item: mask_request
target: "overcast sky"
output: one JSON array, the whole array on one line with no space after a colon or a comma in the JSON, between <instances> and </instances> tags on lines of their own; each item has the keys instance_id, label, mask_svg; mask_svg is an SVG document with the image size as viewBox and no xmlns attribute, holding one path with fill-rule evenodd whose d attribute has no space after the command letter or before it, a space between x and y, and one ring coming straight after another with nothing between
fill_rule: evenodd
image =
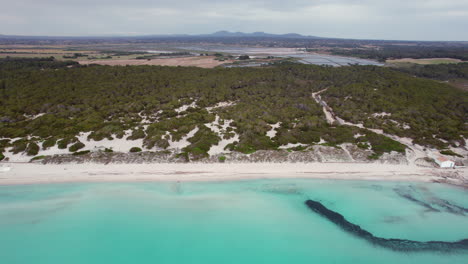
<instances>
[{"instance_id":1,"label":"overcast sky","mask_svg":"<svg viewBox=\"0 0 468 264\"><path fill-rule=\"evenodd\" d=\"M370 39L439 40L468 40L468 0L289 0L239 0L233 1L219 0L5 0L0 0L0 34L73 36L110 35L182 34L203 34L223 30L248 32L261 31L272 33L296 33L326 37Z\"/></svg>"}]
</instances>

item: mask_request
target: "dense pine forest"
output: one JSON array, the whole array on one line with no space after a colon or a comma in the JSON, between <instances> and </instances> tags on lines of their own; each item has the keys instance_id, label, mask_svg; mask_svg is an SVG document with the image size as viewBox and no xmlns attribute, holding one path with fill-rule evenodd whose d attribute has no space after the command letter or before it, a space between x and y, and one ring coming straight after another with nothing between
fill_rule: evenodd
<instances>
[{"instance_id":1,"label":"dense pine forest","mask_svg":"<svg viewBox=\"0 0 468 264\"><path fill-rule=\"evenodd\" d=\"M467 119L468 99L467 93L442 83L417 77L388 68L372 66L326 67L285 63L261 68L222 68L206 69L190 67L134 66L118 67L93 65L81 66L73 62L61 62L50 59L2 59L0 63L0 154L8 151L36 156L39 150L55 146L75 152L83 147L77 136L81 132L90 132L88 139L97 141L125 137L125 131L132 130L128 140L143 139L146 150L162 150L168 148L168 140L177 141L198 127L193 137L189 138L190 145L184 148L180 154L195 159L206 157L210 147L217 144L222 138L227 139L239 134L239 139L226 147L230 150L249 154L258 150L273 150L283 145L301 143L306 145L323 144L337 146L343 143L352 143L362 147L371 147L377 157L383 153L393 151L404 152L405 146L389 138L364 128L328 123L320 105L312 98L311 93L327 89L321 95L338 116L349 122L362 124L367 128L382 128L386 133L410 138L417 144L441 149L465 144L463 137L468 137L465 123ZM214 121L218 116L220 125L229 120L230 126L219 134L205 125ZM274 138L266 136L272 124L281 123ZM230 102L224 107L213 107L221 102Z\"/></svg>"}]
</instances>

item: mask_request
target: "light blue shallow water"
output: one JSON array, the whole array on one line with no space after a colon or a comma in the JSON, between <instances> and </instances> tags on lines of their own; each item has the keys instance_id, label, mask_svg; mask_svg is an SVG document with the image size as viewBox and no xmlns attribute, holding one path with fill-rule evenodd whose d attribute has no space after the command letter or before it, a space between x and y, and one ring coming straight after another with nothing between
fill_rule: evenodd
<instances>
[{"instance_id":1,"label":"light blue shallow water","mask_svg":"<svg viewBox=\"0 0 468 264\"><path fill-rule=\"evenodd\" d=\"M335 67L353 65L371 65L382 66L385 64L373 60L342 56L311 53L294 53L281 51L281 49L271 48L245 47L222 45L203 45L199 46L187 46L177 47L183 50L193 50L205 52L207 51L214 52L221 52L233 54L258 55L263 55L298 58L298 62L303 64L326 65ZM235 67L257 67L262 65L255 63L243 63L245 64L227 66L228 68Z\"/></svg>"},{"instance_id":2,"label":"light blue shallow water","mask_svg":"<svg viewBox=\"0 0 468 264\"><path fill-rule=\"evenodd\" d=\"M257 180L232 182L152 183L113 183L0 186L0 263L11 264L34 263L61 264L88 263L261 263L425 263L468 263L467 251L449 253L431 252L397 252L373 246L366 241L348 234L326 219L313 212L304 205L306 199L320 200L325 206L342 214L349 220L377 236L388 238L402 238L421 241L435 240L452 241L468 238L468 213L453 210L453 206L468 208L468 191L458 188L438 184L349 181L299 180ZM409 195L415 199L429 204L433 209L405 198L401 194Z\"/></svg>"}]
</instances>

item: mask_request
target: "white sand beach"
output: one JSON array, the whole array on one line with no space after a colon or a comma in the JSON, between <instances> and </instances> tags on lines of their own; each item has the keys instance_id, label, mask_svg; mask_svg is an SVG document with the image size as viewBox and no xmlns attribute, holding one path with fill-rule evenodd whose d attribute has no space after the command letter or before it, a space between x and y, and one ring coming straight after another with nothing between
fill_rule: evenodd
<instances>
[{"instance_id":1,"label":"white sand beach","mask_svg":"<svg viewBox=\"0 0 468 264\"><path fill-rule=\"evenodd\" d=\"M407 181L441 182L459 185L467 187L468 177L467 168L453 169L437 169L420 167L412 165L399 165L364 163L217 163L213 164L199 163L112 164L107 165L90 163L80 164L61 164L55 165L51 164L45 165L34 163L2 163L0 173L0 185L49 183L84 182L152 181L221 181L278 178L304 178L317 179L360 180Z\"/></svg>"}]
</instances>

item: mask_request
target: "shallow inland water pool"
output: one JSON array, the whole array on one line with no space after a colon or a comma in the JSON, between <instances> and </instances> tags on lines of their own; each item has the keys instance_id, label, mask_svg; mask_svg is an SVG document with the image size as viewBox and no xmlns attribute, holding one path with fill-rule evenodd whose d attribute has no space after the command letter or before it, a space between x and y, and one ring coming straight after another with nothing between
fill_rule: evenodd
<instances>
[{"instance_id":1,"label":"shallow inland water pool","mask_svg":"<svg viewBox=\"0 0 468 264\"><path fill-rule=\"evenodd\" d=\"M424 183L410 183L289 179L219 182L89 183L0 186L0 262L9 264L36 263L58 264L63 263L295 263L450 263L467 263L468 250L455 250L446 252L434 251L398 251L375 245L342 229L326 218L309 209L304 203L308 199L320 202L329 209L341 214L348 220L378 237L406 239L417 241L457 241L468 237L468 191L452 186Z\"/></svg>"}]
</instances>

